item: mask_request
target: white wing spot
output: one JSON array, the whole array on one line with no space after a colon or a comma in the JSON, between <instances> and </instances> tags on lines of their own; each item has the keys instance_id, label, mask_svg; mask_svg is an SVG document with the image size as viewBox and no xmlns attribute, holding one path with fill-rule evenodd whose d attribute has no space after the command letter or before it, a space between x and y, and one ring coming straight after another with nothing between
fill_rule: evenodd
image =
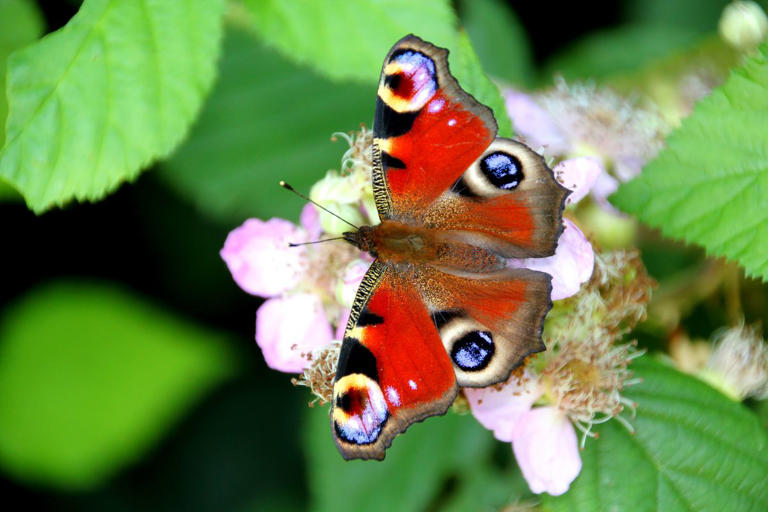
<instances>
[{"instance_id":1,"label":"white wing spot","mask_svg":"<svg viewBox=\"0 0 768 512\"><path fill-rule=\"evenodd\" d=\"M395 406L400 406L401 404L399 395L396 389L390 386L389 388L388 386L386 391L389 402Z\"/></svg>"},{"instance_id":2,"label":"white wing spot","mask_svg":"<svg viewBox=\"0 0 768 512\"><path fill-rule=\"evenodd\" d=\"M443 108L444 104L445 103L443 99L435 99L428 104L428 112L433 113L439 112Z\"/></svg>"}]
</instances>

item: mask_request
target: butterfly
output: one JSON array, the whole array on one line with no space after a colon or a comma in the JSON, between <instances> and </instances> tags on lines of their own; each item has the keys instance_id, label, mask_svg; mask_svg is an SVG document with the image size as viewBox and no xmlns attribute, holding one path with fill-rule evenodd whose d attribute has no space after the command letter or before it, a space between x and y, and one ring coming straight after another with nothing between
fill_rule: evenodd
<instances>
[{"instance_id":1,"label":"butterfly","mask_svg":"<svg viewBox=\"0 0 768 512\"><path fill-rule=\"evenodd\" d=\"M373 192L381 223L343 234L346 241L375 257L356 294L342 343L333 389L330 418L335 443L345 459L383 459L394 437L415 422L447 412L461 387L483 387L505 381L527 356L545 349L541 336L544 319L551 307L551 277L545 273L507 266L510 258L548 257L554 253L562 226L562 213L568 191L558 183L540 155L518 141L496 137L497 125L492 111L461 88L448 69L447 51L410 34L396 43L385 57L378 87L373 132Z\"/></svg>"}]
</instances>

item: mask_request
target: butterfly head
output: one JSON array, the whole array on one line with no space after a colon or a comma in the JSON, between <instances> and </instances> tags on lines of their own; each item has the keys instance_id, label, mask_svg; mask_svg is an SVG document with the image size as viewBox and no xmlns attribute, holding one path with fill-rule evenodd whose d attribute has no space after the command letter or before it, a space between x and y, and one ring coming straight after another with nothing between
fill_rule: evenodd
<instances>
[{"instance_id":1,"label":"butterfly head","mask_svg":"<svg viewBox=\"0 0 768 512\"><path fill-rule=\"evenodd\" d=\"M362 226L356 231L348 232L344 232L343 235L344 240L361 250L370 254L375 258L377 255L373 236L374 230L374 226Z\"/></svg>"}]
</instances>

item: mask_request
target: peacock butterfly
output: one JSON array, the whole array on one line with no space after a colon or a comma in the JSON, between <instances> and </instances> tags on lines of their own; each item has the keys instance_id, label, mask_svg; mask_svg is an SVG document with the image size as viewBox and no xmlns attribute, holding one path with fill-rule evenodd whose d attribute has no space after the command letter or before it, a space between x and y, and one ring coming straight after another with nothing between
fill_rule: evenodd
<instances>
[{"instance_id":1,"label":"peacock butterfly","mask_svg":"<svg viewBox=\"0 0 768 512\"><path fill-rule=\"evenodd\" d=\"M461 387L483 387L504 381L527 355L546 349L540 338L544 319L551 306L551 277L545 273L508 266L508 259L552 256L562 227L562 212L568 191L558 183L541 157L519 141L496 137L497 127L492 111L463 90L448 70L447 51L410 34L396 43L385 57L379 83L374 122L373 189L381 223L343 234L346 241L375 257L357 292L346 328L334 383L330 417L335 442L344 458L383 459L394 437L415 422L447 412Z\"/></svg>"}]
</instances>

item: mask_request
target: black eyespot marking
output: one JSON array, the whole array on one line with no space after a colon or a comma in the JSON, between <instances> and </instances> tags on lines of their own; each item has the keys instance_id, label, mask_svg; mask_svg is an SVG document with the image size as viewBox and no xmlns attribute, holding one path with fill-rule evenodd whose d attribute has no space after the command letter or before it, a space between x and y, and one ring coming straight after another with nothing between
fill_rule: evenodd
<instances>
[{"instance_id":1,"label":"black eyespot marking","mask_svg":"<svg viewBox=\"0 0 768 512\"><path fill-rule=\"evenodd\" d=\"M397 90L400 86L403 75L398 73L394 73L386 76L384 82L386 86L393 90Z\"/></svg>"},{"instance_id":2,"label":"black eyespot marking","mask_svg":"<svg viewBox=\"0 0 768 512\"><path fill-rule=\"evenodd\" d=\"M360 327L373 326L378 325L384 323L384 318L376 314L371 312L367 309L363 309L360 314L357 321L357 326Z\"/></svg>"},{"instance_id":3,"label":"black eyespot marking","mask_svg":"<svg viewBox=\"0 0 768 512\"><path fill-rule=\"evenodd\" d=\"M458 310L450 310L436 311L431 314L434 323L437 329L439 330L455 318L463 315L463 311L456 309Z\"/></svg>"},{"instance_id":4,"label":"black eyespot marking","mask_svg":"<svg viewBox=\"0 0 768 512\"><path fill-rule=\"evenodd\" d=\"M380 97L377 97L373 131L376 138L388 138L402 135L410 131L417 116L420 111L399 113L386 104Z\"/></svg>"},{"instance_id":5,"label":"black eyespot marking","mask_svg":"<svg viewBox=\"0 0 768 512\"><path fill-rule=\"evenodd\" d=\"M516 188L524 178L521 162L515 157L505 152L497 151L483 157L480 163L480 167L486 178L496 187L505 190L512 190Z\"/></svg>"},{"instance_id":6,"label":"black eyespot marking","mask_svg":"<svg viewBox=\"0 0 768 512\"><path fill-rule=\"evenodd\" d=\"M397 158L392 156L388 153L382 151L380 154L381 159L384 170L393 169L405 169L406 165L403 161Z\"/></svg>"},{"instance_id":7,"label":"black eyespot marking","mask_svg":"<svg viewBox=\"0 0 768 512\"><path fill-rule=\"evenodd\" d=\"M401 49L394 52L390 57L389 62L398 62L402 68L403 74L398 73L394 73L385 77L385 84L393 90L398 90L402 85L407 85L409 90L402 91L407 94L412 94L414 90L427 90L433 92L438 88L436 71L434 62L430 57L423 53L409 49ZM412 84L404 84L401 82L405 78L411 80ZM400 78L391 78L399 75Z\"/></svg>"},{"instance_id":8,"label":"black eyespot marking","mask_svg":"<svg viewBox=\"0 0 768 512\"><path fill-rule=\"evenodd\" d=\"M378 375L376 359L371 351L356 339L348 337L343 340L342 348L340 352L336 376L336 381L347 375L357 373L365 375L378 383Z\"/></svg>"},{"instance_id":9,"label":"black eyespot marking","mask_svg":"<svg viewBox=\"0 0 768 512\"><path fill-rule=\"evenodd\" d=\"M347 412L349 412L351 408L352 403L351 399L351 395L347 393L344 393L337 396L336 401L336 407L337 407Z\"/></svg>"},{"instance_id":10,"label":"black eyespot marking","mask_svg":"<svg viewBox=\"0 0 768 512\"><path fill-rule=\"evenodd\" d=\"M491 333L487 331L473 331L466 334L461 338L455 342L451 351L451 359L461 370L470 372L484 369L489 363L494 353L495 349Z\"/></svg>"}]
</instances>

